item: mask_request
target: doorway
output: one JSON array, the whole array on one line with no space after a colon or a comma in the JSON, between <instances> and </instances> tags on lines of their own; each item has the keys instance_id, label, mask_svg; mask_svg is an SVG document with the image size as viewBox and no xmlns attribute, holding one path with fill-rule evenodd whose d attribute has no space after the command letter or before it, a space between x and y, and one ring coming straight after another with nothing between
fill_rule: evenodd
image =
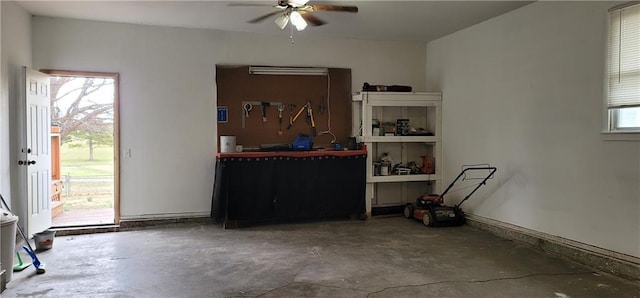
<instances>
[{"instance_id":1,"label":"doorway","mask_svg":"<svg viewBox=\"0 0 640 298\"><path fill-rule=\"evenodd\" d=\"M100 226L117 224L119 220L118 107L118 73L79 72L73 71L43 70L50 76L52 167L52 227L57 228Z\"/></svg>"}]
</instances>

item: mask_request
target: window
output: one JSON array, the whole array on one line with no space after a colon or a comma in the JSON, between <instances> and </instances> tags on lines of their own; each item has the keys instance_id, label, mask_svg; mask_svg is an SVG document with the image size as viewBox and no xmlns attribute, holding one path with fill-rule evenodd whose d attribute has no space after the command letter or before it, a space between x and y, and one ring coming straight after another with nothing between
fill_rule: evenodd
<instances>
[{"instance_id":1,"label":"window","mask_svg":"<svg viewBox=\"0 0 640 298\"><path fill-rule=\"evenodd\" d=\"M608 88L607 105L609 121L608 130L612 132L640 132L640 2L636 1L615 7L609 10Z\"/></svg>"}]
</instances>

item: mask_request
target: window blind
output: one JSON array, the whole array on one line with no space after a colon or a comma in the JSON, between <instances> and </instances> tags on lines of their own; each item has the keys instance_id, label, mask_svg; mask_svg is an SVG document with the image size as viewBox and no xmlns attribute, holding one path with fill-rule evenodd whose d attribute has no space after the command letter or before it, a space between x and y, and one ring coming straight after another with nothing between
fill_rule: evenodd
<instances>
[{"instance_id":1,"label":"window blind","mask_svg":"<svg viewBox=\"0 0 640 298\"><path fill-rule=\"evenodd\" d=\"M608 74L609 78L608 91L608 108L640 107L640 2L635 1L629 5L609 10L609 61Z\"/></svg>"}]
</instances>

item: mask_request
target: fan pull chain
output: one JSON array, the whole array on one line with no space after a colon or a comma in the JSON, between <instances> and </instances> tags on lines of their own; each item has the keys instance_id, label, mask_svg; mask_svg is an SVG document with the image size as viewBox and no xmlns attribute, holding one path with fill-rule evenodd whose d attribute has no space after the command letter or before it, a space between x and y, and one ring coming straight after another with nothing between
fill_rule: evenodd
<instances>
[{"instance_id":1,"label":"fan pull chain","mask_svg":"<svg viewBox=\"0 0 640 298\"><path fill-rule=\"evenodd\" d=\"M290 40L291 44L294 44L295 40L294 42L293 33L294 33L293 30L293 25L291 24L289 25L290 31Z\"/></svg>"}]
</instances>

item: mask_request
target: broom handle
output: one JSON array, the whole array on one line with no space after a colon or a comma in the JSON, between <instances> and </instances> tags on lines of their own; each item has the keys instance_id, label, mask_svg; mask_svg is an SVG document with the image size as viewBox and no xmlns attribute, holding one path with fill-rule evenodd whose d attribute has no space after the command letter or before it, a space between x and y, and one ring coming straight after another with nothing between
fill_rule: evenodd
<instances>
[{"instance_id":1,"label":"broom handle","mask_svg":"<svg viewBox=\"0 0 640 298\"><path fill-rule=\"evenodd\" d=\"M25 241L30 251L33 253L34 251L30 244L29 240L25 235L21 227L16 223L16 225L17 229L22 237ZM0 199L2 202L2 203L6 208L9 212L13 214L13 213L1 194L0 195ZM32 255L35 256L35 253Z\"/></svg>"}]
</instances>

